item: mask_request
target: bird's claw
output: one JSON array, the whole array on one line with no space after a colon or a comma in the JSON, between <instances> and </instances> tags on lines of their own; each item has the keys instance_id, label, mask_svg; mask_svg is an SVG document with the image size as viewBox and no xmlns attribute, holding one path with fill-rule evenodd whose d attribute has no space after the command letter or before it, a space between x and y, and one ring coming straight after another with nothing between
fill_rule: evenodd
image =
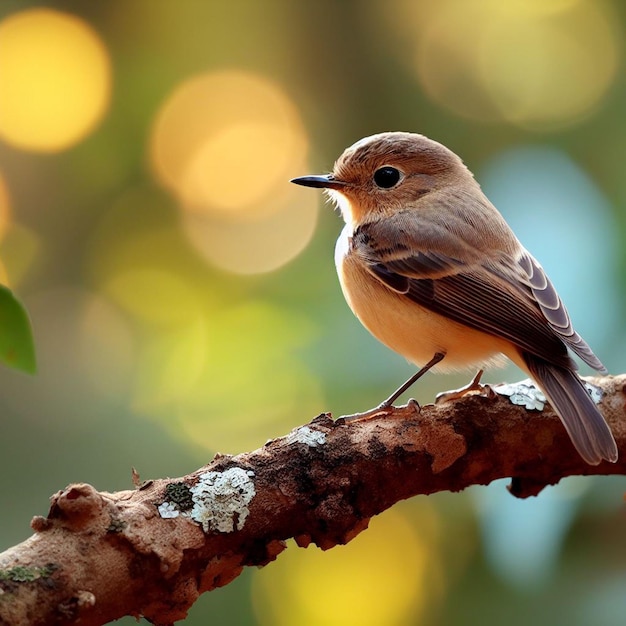
<instances>
[{"instance_id":1,"label":"bird's claw","mask_svg":"<svg viewBox=\"0 0 626 626\"><path fill-rule=\"evenodd\" d=\"M409 398L408 402L407 403L407 407L411 407L418 416L421 412L421 405L413 398Z\"/></svg>"},{"instance_id":2,"label":"bird's claw","mask_svg":"<svg viewBox=\"0 0 626 626\"><path fill-rule=\"evenodd\" d=\"M340 420L343 422L349 422L368 419L381 415L391 414L397 407L396 407L383 401L379 406L364 412L340 416L336 421ZM415 399L410 398L407 403L406 407L412 408L417 415L421 412L421 407Z\"/></svg>"},{"instance_id":3,"label":"bird's claw","mask_svg":"<svg viewBox=\"0 0 626 626\"><path fill-rule=\"evenodd\" d=\"M497 397L497 394L489 384L485 384L479 383L483 373L483 370L479 370L472 380L466 385L458 389L438 393L435 399L435 404L439 404L459 399L472 392L477 392L481 395L490 399Z\"/></svg>"},{"instance_id":4,"label":"bird's claw","mask_svg":"<svg viewBox=\"0 0 626 626\"><path fill-rule=\"evenodd\" d=\"M341 420L344 422L351 422L353 421L369 419L379 415L382 415L390 413L394 410L394 406L383 403L382 404L374 408L364 412L340 416L337 420Z\"/></svg>"}]
</instances>

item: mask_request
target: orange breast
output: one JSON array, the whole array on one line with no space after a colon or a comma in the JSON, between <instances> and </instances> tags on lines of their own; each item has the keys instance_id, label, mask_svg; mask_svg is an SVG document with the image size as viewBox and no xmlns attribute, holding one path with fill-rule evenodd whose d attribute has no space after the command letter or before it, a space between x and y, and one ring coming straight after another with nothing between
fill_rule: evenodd
<instances>
[{"instance_id":1,"label":"orange breast","mask_svg":"<svg viewBox=\"0 0 626 626\"><path fill-rule=\"evenodd\" d=\"M470 328L428 310L387 287L366 269L362 261L349 249L347 228L345 229L337 243L335 260L340 283L347 302L354 313L371 334L388 347L419 366L430 360L437 351L447 355L436 369L445 370L462 369L490 364L502 364L502 354L514 351L513 345L502 339Z\"/></svg>"}]
</instances>

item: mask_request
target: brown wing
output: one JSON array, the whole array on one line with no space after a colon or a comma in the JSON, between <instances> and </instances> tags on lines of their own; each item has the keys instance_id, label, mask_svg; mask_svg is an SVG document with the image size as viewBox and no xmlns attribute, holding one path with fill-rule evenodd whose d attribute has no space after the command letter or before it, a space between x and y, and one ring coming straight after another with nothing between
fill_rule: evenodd
<instances>
[{"instance_id":1,"label":"brown wing","mask_svg":"<svg viewBox=\"0 0 626 626\"><path fill-rule=\"evenodd\" d=\"M545 321L537 306L531 306L528 299L520 297L501 277L485 268L479 268L467 273L458 273L435 279L423 279L413 278L394 272L394 264L377 263L370 266L372 273L386 285L424 307L455 321L486 333L507 339L524 351L540 357L549 362L570 368L574 365L567 353L565 345Z\"/></svg>"},{"instance_id":2,"label":"brown wing","mask_svg":"<svg viewBox=\"0 0 626 626\"><path fill-rule=\"evenodd\" d=\"M519 260L519 265L523 271L522 279L531 288L532 296L539 306L544 316L552 328L583 361L593 368L602 373L609 373L588 345L574 329L567 311L554 287L541 266L525 249Z\"/></svg>"},{"instance_id":3,"label":"brown wing","mask_svg":"<svg viewBox=\"0 0 626 626\"><path fill-rule=\"evenodd\" d=\"M366 262L372 274L389 287L434 312L481 331L509 340L523 351L562 367L575 368L575 364L568 355L567 345L590 365L601 370L603 366L588 346L573 329L567 312L555 290L540 266L524 248L519 247L519 262L507 253L495 254L485 262L480 263L481 254L468 253L467 248L460 250L469 260L456 259L437 250L420 248L413 238L409 242L406 231L400 235L396 244L384 231L385 225L381 222L368 225L353 237L353 246ZM446 241L446 248L450 250L450 243Z\"/></svg>"}]
</instances>

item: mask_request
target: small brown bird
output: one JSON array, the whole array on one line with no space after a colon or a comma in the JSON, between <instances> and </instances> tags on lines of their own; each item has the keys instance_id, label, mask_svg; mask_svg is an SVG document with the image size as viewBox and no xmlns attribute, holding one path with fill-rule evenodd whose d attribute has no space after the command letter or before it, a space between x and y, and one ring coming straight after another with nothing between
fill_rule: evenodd
<instances>
[{"instance_id":1,"label":"small brown bird","mask_svg":"<svg viewBox=\"0 0 626 626\"><path fill-rule=\"evenodd\" d=\"M596 370L606 374L606 368L572 326L569 315L542 267L521 244L458 156L444 146L421 135L393 131L364 138L345 150L336 162L332 174L294 178L292 183L326 189L341 211L346 224L337 242L335 259L342 290L351 309L367 329L385 345L423 368L378 407L386 409L428 369L448 370L492 364L505 355L535 380L561 419L573 443L584 460L590 464L618 460L617 447L609 427L586 390L567 348Z\"/></svg>"}]
</instances>

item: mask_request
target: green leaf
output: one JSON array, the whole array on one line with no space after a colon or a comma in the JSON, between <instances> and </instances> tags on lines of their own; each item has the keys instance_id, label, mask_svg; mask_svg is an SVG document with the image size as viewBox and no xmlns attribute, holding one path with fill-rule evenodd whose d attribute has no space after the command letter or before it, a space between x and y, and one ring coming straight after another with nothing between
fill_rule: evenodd
<instances>
[{"instance_id":1,"label":"green leaf","mask_svg":"<svg viewBox=\"0 0 626 626\"><path fill-rule=\"evenodd\" d=\"M36 362L32 332L29 317L24 307L9 289L0 284L0 361L11 367L33 374L36 370Z\"/></svg>"}]
</instances>

